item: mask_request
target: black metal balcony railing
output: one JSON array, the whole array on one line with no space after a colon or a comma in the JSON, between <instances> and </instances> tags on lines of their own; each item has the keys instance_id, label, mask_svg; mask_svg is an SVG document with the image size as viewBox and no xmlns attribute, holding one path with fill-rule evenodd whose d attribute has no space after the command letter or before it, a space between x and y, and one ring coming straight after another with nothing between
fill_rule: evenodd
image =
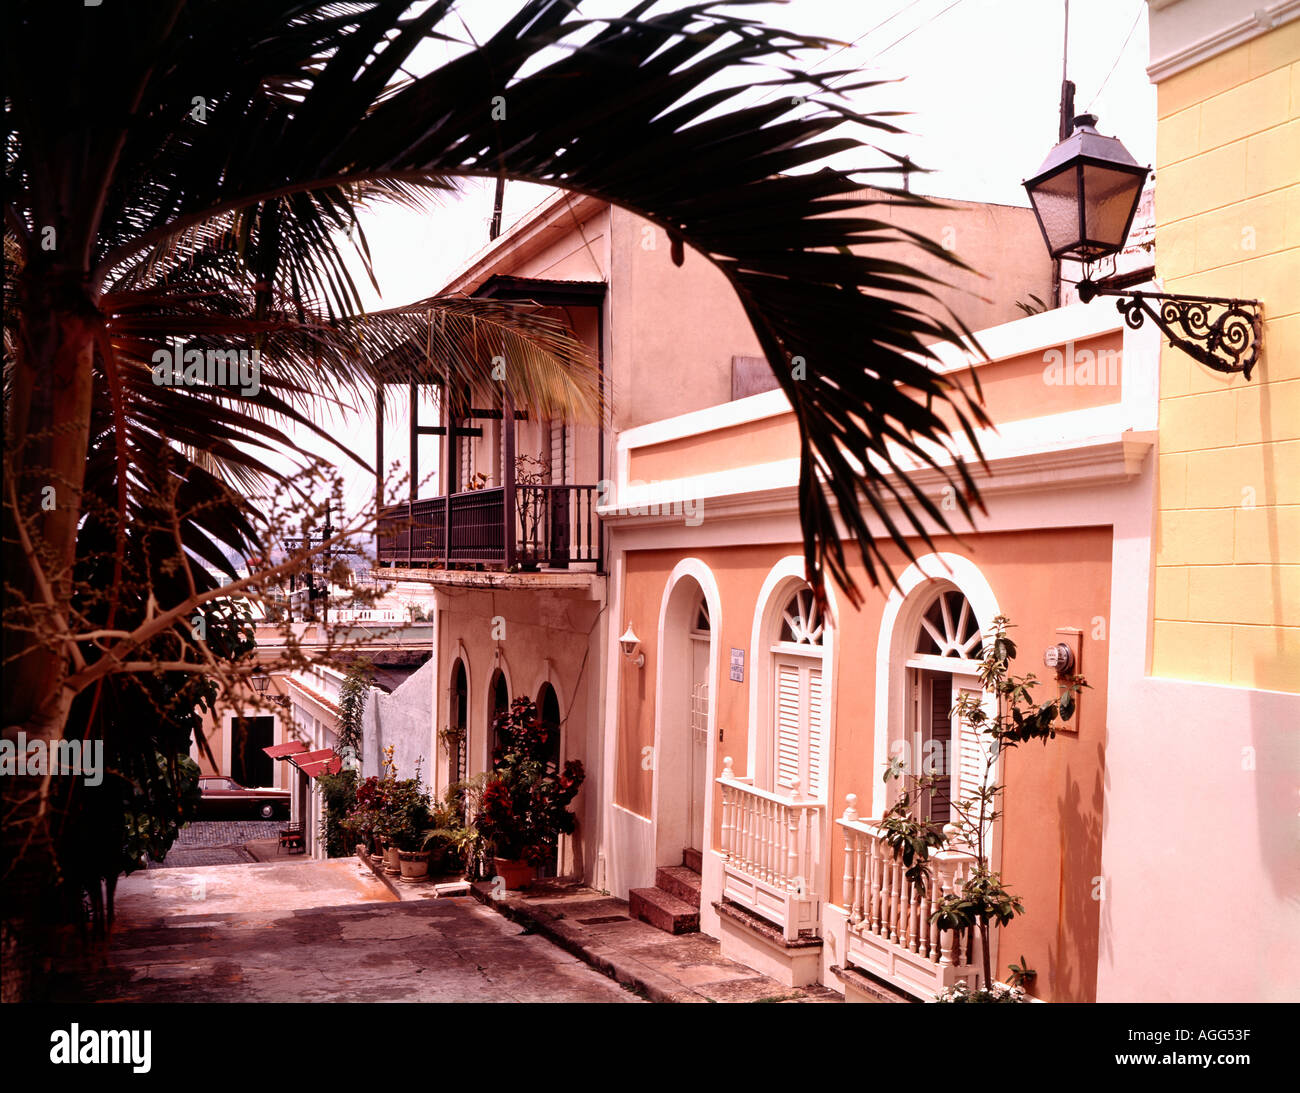
<instances>
[{"instance_id":1,"label":"black metal balcony railing","mask_svg":"<svg viewBox=\"0 0 1300 1093\"><path fill-rule=\"evenodd\" d=\"M600 531L596 511L597 485L514 485L514 510L507 515L506 489L499 487L411 501L390 508L379 520L377 552L381 566L432 566L473 565L566 568L572 563L600 563Z\"/></svg>"}]
</instances>

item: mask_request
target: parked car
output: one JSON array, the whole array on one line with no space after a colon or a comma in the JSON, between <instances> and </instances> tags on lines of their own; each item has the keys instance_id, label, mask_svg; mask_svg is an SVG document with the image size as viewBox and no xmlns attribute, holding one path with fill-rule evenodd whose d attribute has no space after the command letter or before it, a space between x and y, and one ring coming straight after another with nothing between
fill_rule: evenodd
<instances>
[{"instance_id":1,"label":"parked car","mask_svg":"<svg viewBox=\"0 0 1300 1093\"><path fill-rule=\"evenodd\" d=\"M233 779L225 776L204 776L200 778L201 800L197 816L204 819L234 818L260 815L261 819L287 818L289 814L290 791L271 788L245 788Z\"/></svg>"}]
</instances>

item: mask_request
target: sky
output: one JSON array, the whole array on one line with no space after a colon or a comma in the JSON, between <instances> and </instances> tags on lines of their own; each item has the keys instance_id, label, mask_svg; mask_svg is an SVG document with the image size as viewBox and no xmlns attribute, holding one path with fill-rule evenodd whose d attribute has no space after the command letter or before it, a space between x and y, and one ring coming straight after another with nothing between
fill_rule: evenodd
<instances>
[{"instance_id":1,"label":"sky","mask_svg":"<svg viewBox=\"0 0 1300 1093\"><path fill-rule=\"evenodd\" d=\"M827 37L839 43L803 62L817 72L857 69L847 83L872 74L895 82L849 94L848 102L857 109L906 111L893 120L909 134L879 139L931 173L912 175L912 190L929 195L1028 206L1021 181L1033 174L1056 140L1067 0L788 0L743 6L742 14L788 30ZM1069 7L1068 76L1076 85L1076 113L1097 113L1099 131L1120 138L1140 164L1155 162L1155 90L1146 77L1148 41L1145 0L1075 0ZM381 289L376 293L358 272L357 281L367 308L390 307L436 294L462 265L487 242L494 184L474 179L421 213L382 205L361 217ZM317 420L365 459L374 459L374 425L369 412L322 409ZM463 0L461 32L469 40L483 40L513 7L511 0ZM320 439L299 433L295 438L306 447L339 462L347 475L347 504L363 507L373 496L373 479ZM504 224L508 227L547 196L546 188L511 182L506 189ZM386 458L405 451L405 394L390 398ZM446 61L459 47L430 42L415 54L409 67L417 74ZM632 0L596 0L581 7L590 16L622 14ZM773 89L749 87L737 102L748 105L759 101ZM432 442L421 453L423 473L432 468ZM435 411L429 403L421 417L431 421ZM742 79L753 83L752 69Z\"/></svg>"}]
</instances>

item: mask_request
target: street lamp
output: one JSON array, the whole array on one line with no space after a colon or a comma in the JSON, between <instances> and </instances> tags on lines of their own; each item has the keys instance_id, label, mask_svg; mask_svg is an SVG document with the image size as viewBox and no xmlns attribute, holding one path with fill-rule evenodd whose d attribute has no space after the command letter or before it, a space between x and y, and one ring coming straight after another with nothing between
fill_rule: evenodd
<instances>
[{"instance_id":1,"label":"street lamp","mask_svg":"<svg viewBox=\"0 0 1300 1093\"><path fill-rule=\"evenodd\" d=\"M1086 304L1099 295L1117 297L1117 307L1131 328L1138 329L1149 316L1174 345L1209 367L1225 373L1242 372L1248 380L1259 353L1262 310L1259 301L1130 291L1091 278L1095 262L1118 253L1126 241L1150 168L1140 167L1118 139L1097 133L1095 115L1084 114L1074 118L1074 131L1054 147L1036 174L1024 183L1049 252L1054 259L1075 259L1084 265L1084 278L1077 286L1080 299Z\"/></svg>"},{"instance_id":2,"label":"street lamp","mask_svg":"<svg viewBox=\"0 0 1300 1093\"><path fill-rule=\"evenodd\" d=\"M258 669L249 675L249 680L253 689L259 696L267 693L271 678L268 674ZM290 700L287 695L275 694L269 696L269 700L278 706L287 707Z\"/></svg>"},{"instance_id":3,"label":"street lamp","mask_svg":"<svg viewBox=\"0 0 1300 1093\"><path fill-rule=\"evenodd\" d=\"M645 657L640 648L640 640L629 623L625 632L619 639L621 648L626 659L638 668L644 667Z\"/></svg>"}]
</instances>

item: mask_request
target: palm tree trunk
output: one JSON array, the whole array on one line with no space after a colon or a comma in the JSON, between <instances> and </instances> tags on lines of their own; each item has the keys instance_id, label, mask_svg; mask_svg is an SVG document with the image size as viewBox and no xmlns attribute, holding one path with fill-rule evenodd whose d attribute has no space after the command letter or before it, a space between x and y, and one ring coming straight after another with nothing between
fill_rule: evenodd
<instances>
[{"instance_id":1,"label":"palm tree trunk","mask_svg":"<svg viewBox=\"0 0 1300 1093\"><path fill-rule=\"evenodd\" d=\"M93 384L93 341L101 319L77 270L36 260L25 270L19 287L22 319L6 444L4 528L9 610L17 610L28 630L6 624L5 734L47 744L62 738L74 694L62 686L68 653L55 637L59 621L67 623L88 442ZM30 995L43 928L42 904L58 878L55 819L51 806L52 778L48 775L4 778L3 866L6 895L0 941L6 964L2 991L5 1001Z\"/></svg>"}]
</instances>

